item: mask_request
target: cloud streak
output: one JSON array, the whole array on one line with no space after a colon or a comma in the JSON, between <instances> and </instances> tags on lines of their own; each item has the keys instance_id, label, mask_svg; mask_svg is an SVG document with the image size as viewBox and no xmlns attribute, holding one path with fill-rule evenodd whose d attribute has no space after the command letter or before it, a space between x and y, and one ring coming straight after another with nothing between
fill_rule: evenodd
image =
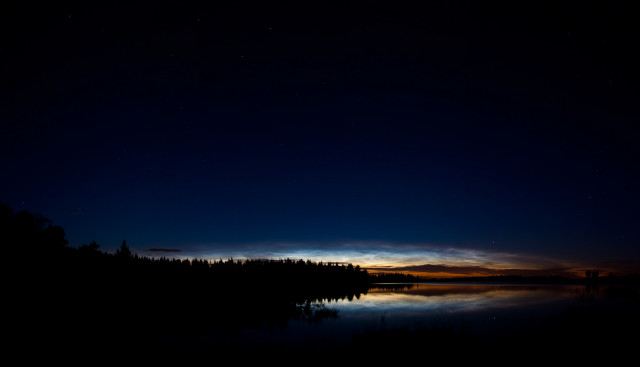
<instances>
[{"instance_id":1,"label":"cloud streak","mask_svg":"<svg viewBox=\"0 0 640 367\"><path fill-rule=\"evenodd\" d=\"M154 253L162 252L167 253L174 252L174 257L207 259L212 260L225 259L298 259L327 262L350 263L372 271L401 272L437 277L495 275L525 275L529 276L546 275L576 276L584 273L585 265L566 261L521 253L493 252L491 251L430 244L408 244L385 242L345 242L327 243L271 242L236 244L202 244L187 246L180 252L169 249L155 249Z\"/></svg>"},{"instance_id":2,"label":"cloud streak","mask_svg":"<svg viewBox=\"0 0 640 367\"><path fill-rule=\"evenodd\" d=\"M151 248L146 251L151 252L159 252L172 253L176 253L184 251L182 249L168 248Z\"/></svg>"}]
</instances>

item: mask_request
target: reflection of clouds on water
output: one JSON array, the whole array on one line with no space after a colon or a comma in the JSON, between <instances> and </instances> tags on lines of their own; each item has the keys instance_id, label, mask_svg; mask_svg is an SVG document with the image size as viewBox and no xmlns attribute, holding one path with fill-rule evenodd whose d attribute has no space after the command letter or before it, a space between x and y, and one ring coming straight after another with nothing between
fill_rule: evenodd
<instances>
[{"instance_id":1,"label":"reflection of clouds on water","mask_svg":"<svg viewBox=\"0 0 640 367\"><path fill-rule=\"evenodd\" d=\"M522 286L434 285L416 284L412 288L398 291L379 291L373 290L353 301L339 301L333 305L338 311L340 322L353 327L363 327L373 330L392 327L411 328L425 326L440 326L445 327L481 329L488 332L495 328L515 328L523 321L541 319L563 311L575 300L575 291L569 286L544 286L540 287Z\"/></svg>"},{"instance_id":2,"label":"reflection of clouds on water","mask_svg":"<svg viewBox=\"0 0 640 367\"><path fill-rule=\"evenodd\" d=\"M459 285L460 286L448 286L451 292L433 295L417 293L415 289L409 291L391 292L371 292L352 302L344 301L338 303L338 308L342 314L352 313L356 315L360 313L375 312L404 317L427 316L450 314L496 310L503 310L509 308L538 308L542 305L559 302L570 299L571 295L570 291L560 286L532 289L527 287L508 289L497 286L480 287ZM430 285L418 285L426 288Z\"/></svg>"}]
</instances>

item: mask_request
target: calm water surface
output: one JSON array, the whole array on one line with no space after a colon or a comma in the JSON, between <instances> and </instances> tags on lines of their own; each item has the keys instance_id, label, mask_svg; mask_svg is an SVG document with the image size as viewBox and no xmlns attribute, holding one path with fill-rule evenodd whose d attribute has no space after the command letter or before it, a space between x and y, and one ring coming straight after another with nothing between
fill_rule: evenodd
<instances>
[{"instance_id":1,"label":"calm water surface","mask_svg":"<svg viewBox=\"0 0 640 367\"><path fill-rule=\"evenodd\" d=\"M274 330L247 330L235 336L240 339L260 343L286 343L292 345L339 345L349 341L358 334L403 328L409 330L421 328L447 328L457 330L464 330L466 334L476 337L493 336L509 337L562 317L569 310L594 309L604 307L609 310L617 307L626 310L638 306L637 299L632 302L627 298L611 298L603 287L594 288L580 285L438 284L382 284L352 299L333 300L315 304L323 308L336 311L335 316L312 322L305 320L291 320L285 328Z\"/></svg>"}]
</instances>

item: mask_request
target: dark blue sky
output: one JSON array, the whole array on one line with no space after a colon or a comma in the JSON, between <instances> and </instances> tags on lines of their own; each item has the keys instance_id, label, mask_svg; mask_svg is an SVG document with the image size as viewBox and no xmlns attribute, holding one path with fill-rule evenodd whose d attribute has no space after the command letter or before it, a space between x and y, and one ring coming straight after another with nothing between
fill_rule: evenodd
<instances>
[{"instance_id":1,"label":"dark blue sky","mask_svg":"<svg viewBox=\"0 0 640 367\"><path fill-rule=\"evenodd\" d=\"M0 53L1 79L1 200L20 210L39 212L65 228L71 246L97 241L105 251L116 248L125 238L134 251L151 256L166 255L148 249L179 249L184 257L306 257L379 266L433 265L550 271L581 271L587 267L638 271L638 86L637 27L629 9L620 5L573 2L522 4L460 2L390 3L352 2L304 2L300 4L257 2L131 2L121 3L32 2L3 4Z\"/></svg>"}]
</instances>

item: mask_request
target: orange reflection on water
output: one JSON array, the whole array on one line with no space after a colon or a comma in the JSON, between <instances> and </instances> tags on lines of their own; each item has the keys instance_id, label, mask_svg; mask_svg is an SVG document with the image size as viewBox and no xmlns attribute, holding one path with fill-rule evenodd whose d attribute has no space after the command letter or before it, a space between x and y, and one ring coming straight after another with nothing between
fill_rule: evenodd
<instances>
[{"instance_id":1,"label":"orange reflection on water","mask_svg":"<svg viewBox=\"0 0 640 367\"><path fill-rule=\"evenodd\" d=\"M381 284L369 290L367 294L362 296L353 306L371 310L379 309L392 310L401 309L406 312L438 311L448 313L494 308L504 308L530 306L567 298L571 291L571 287L559 286L499 285L458 284L411 284L407 285L391 284Z\"/></svg>"}]
</instances>

